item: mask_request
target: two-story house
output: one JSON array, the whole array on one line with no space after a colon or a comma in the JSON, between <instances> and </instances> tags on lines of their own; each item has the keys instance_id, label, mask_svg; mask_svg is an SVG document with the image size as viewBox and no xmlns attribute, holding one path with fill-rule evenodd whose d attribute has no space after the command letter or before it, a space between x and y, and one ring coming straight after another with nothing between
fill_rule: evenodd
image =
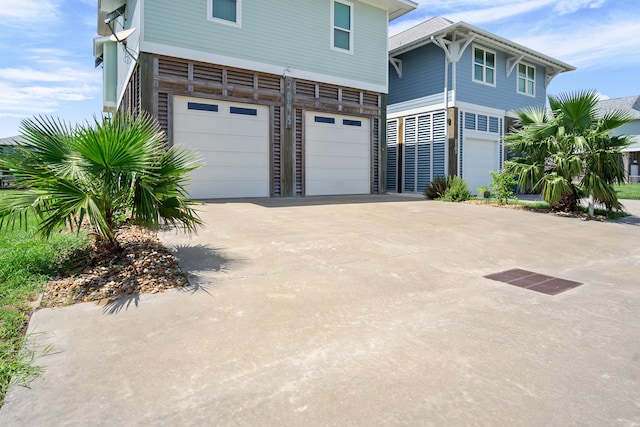
<instances>
[{"instance_id":1,"label":"two-story house","mask_svg":"<svg viewBox=\"0 0 640 427\"><path fill-rule=\"evenodd\" d=\"M104 111L126 110L150 112L167 132L169 143L190 146L202 155L204 166L192 174L190 193L195 198L246 197L275 197L338 194L367 194L380 192L383 160L381 139L382 96L388 89L388 22L414 9L418 4L408 0L196 0L185 2L162 0L98 0L98 37L94 41L94 54L104 70Z\"/></svg>"},{"instance_id":2,"label":"two-story house","mask_svg":"<svg viewBox=\"0 0 640 427\"><path fill-rule=\"evenodd\" d=\"M389 45L390 76L388 101L386 190L394 192L422 192L425 186L436 176L460 176L465 179L474 194L479 186L487 186L491 180L488 172L501 170L504 159L503 137L513 123L511 111L534 105L546 105L546 88L555 75L576 69L567 64L463 22L454 23L442 17L435 17L390 38Z\"/></svg>"}]
</instances>

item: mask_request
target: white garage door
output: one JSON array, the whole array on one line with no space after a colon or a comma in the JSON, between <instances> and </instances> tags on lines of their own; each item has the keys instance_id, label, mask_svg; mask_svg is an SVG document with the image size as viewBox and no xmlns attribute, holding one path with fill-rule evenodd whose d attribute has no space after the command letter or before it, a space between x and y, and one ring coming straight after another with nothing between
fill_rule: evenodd
<instances>
[{"instance_id":1,"label":"white garage door","mask_svg":"<svg viewBox=\"0 0 640 427\"><path fill-rule=\"evenodd\" d=\"M173 100L173 132L174 144L187 146L199 152L203 159L205 165L191 174L191 183L188 189L192 198L269 197L269 111L267 106L254 105L175 96Z\"/></svg>"},{"instance_id":2,"label":"white garage door","mask_svg":"<svg viewBox=\"0 0 640 427\"><path fill-rule=\"evenodd\" d=\"M500 159L499 152L500 146L498 141L479 139L466 138L464 141L463 152L463 167L462 176L468 184L472 193L476 194L478 186L488 186L491 181L490 171L499 171L500 167L499 160Z\"/></svg>"},{"instance_id":3,"label":"white garage door","mask_svg":"<svg viewBox=\"0 0 640 427\"><path fill-rule=\"evenodd\" d=\"M305 175L306 195L370 194L370 120L364 118L311 112L307 112L305 120Z\"/></svg>"}]
</instances>

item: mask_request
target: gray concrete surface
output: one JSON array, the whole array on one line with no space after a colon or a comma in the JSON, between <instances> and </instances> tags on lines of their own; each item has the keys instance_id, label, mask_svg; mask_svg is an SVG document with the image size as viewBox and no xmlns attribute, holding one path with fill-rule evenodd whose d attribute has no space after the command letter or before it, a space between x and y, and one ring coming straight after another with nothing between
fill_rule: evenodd
<instances>
[{"instance_id":1,"label":"gray concrete surface","mask_svg":"<svg viewBox=\"0 0 640 427\"><path fill-rule=\"evenodd\" d=\"M126 300L105 308L90 304L37 311L29 325L39 345L53 344L57 351L38 360L45 368L43 379L36 380L30 389L13 386L0 413L0 426L106 425L363 426L379 425L470 426L640 426L640 229L638 225L593 222L520 211L465 204L449 204L394 196L291 199L285 200L222 201L204 206L202 215L208 226L195 237L166 233L162 236L189 272L194 288ZM555 297L485 279L482 275L517 267L585 283Z\"/></svg>"}]
</instances>

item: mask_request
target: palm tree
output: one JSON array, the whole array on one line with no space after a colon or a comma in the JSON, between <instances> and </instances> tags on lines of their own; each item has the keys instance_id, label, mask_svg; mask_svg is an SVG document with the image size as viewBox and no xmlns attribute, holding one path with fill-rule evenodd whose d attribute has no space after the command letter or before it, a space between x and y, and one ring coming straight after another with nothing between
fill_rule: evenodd
<instances>
[{"instance_id":1,"label":"palm tree","mask_svg":"<svg viewBox=\"0 0 640 427\"><path fill-rule=\"evenodd\" d=\"M187 149L175 147L166 150L166 136L155 120L145 113L137 115L121 114L94 120L74 127L50 117L40 117L24 120L21 124L22 143L17 147L14 154L0 160L0 166L11 169L17 183L28 189L2 199L0 207L0 228L25 223L28 215L36 214L39 219L39 233L46 237L65 226L78 230L84 221L88 222L98 240L117 247L114 234L124 219L149 229L156 229L165 223L181 226L188 231L194 231L201 222L185 189L189 172L199 167L197 156Z\"/></svg>"},{"instance_id":2,"label":"palm tree","mask_svg":"<svg viewBox=\"0 0 640 427\"><path fill-rule=\"evenodd\" d=\"M627 137L611 135L611 131L632 120L626 112L615 110L600 114L597 109L598 96L595 91L580 91L549 98L550 110L540 107L531 107L516 112L520 126L505 138L515 156L505 164L505 169L518 176L518 185L520 189L540 190L545 200L556 209L576 211L579 198L589 196L589 214L593 216L593 203L598 202L604 204L609 211L623 209L611 184L624 182L624 170L620 162L622 151L629 143Z\"/></svg>"}]
</instances>

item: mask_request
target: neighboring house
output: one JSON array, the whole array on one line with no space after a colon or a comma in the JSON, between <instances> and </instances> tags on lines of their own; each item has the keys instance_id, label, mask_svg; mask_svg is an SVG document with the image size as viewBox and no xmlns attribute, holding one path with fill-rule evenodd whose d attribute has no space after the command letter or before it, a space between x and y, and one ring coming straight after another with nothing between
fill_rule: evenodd
<instances>
[{"instance_id":1,"label":"neighboring house","mask_svg":"<svg viewBox=\"0 0 640 427\"><path fill-rule=\"evenodd\" d=\"M0 157L9 151L15 146L20 139L20 136L14 136L12 137L0 138ZM0 187L6 187L11 185L13 181L13 178L9 172L5 169L0 168Z\"/></svg>"},{"instance_id":2,"label":"neighboring house","mask_svg":"<svg viewBox=\"0 0 640 427\"><path fill-rule=\"evenodd\" d=\"M603 113L614 110L618 110L626 112L632 117L632 121L616 129L614 135L625 135L630 137L631 141L631 145L625 149L625 156L623 157L624 167L628 182L639 183L640 181L640 96L632 96L628 97L600 100L598 104L598 109Z\"/></svg>"},{"instance_id":3,"label":"neighboring house","mask_svg":"<svg viewBox=\"0 0 640 427\"><path fill-rule=\"evenodd\" d=\"M387 115L387 167L386 190L394 192L422 192L425 186L437 175L460 176L466 180L473 194L481 186L488 186L490 179L489 172L501 170L504 159L503 137L514 121L513 110L546 103L546 89L551 80L560 73L576 69L567 64L463 22L454 23L442 17L435 17L390 38L389 43L390 76Z\"/></svg>"},{"instance_id":4,"label":"neighboring house","mask_svg":"<svg viewBox=\"0 0 640 427\"><path fill-rule=\"evenodd\" d=\"M299 0L295 1L205 0L180 2L165 0L98 0L98 37L93 41L97 63L104 62L104 111L129 110L151 112L166 132L170 143L192 147L202 154L205 165L192 174L191 197L198 198L243 197L279 197L332 194L377 193L382 191L382 99L388 88L387 63L388 22L414 9L418 4L408 0Z\"/></svg>"}]
</instances>

